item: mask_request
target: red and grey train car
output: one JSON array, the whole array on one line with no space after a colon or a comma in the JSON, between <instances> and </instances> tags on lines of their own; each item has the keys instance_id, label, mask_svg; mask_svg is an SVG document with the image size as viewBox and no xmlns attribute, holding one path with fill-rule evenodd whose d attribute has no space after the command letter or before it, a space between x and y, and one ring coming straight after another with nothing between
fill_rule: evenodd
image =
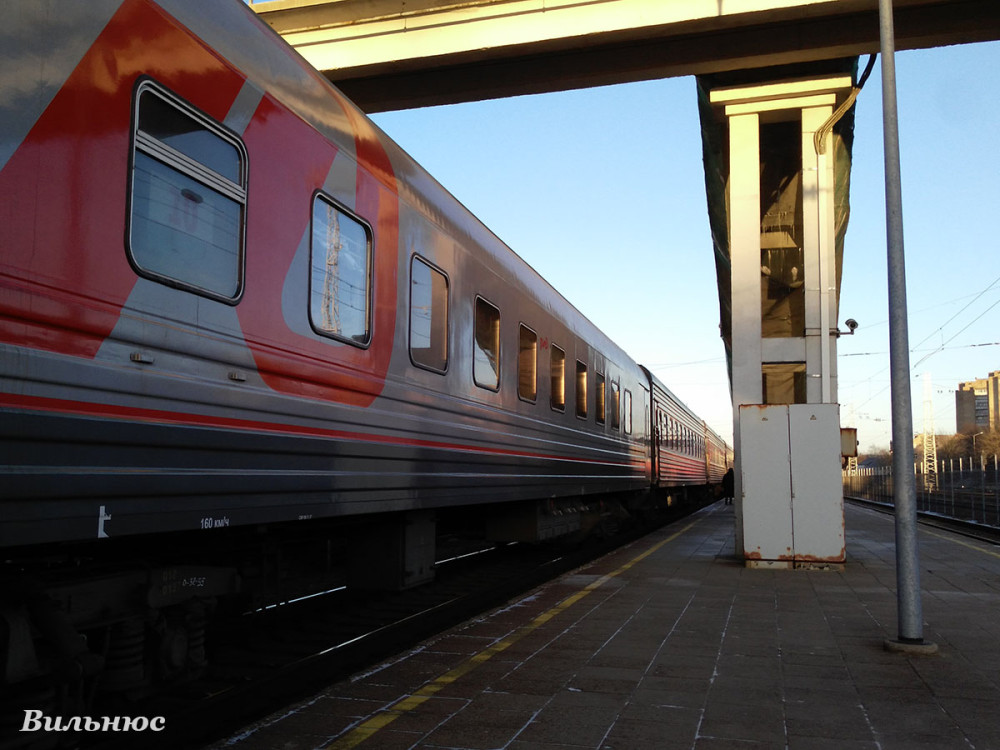
<instances>
[{"instance_id":1,"label":"red and grey train car","mask_svg":"<svg viewBox=\"0 0 1000 750\"><path fill-rule=\"evenodd\" d=\"M0 90L0 542L4 557L7 684L33 678L55 657L93 665L76 633L108 629L108 650L120 631L172 632L153 624L247 589L247 572L229 552L291 540L287 554L317 539L354 542L356 576L391 548L421 548L437 517L479 518L493 537L542 539L578 529L592 499L646 497L653 489L716 482L723 442L509 249L240 2L191 3L184 0L39 0L10 8L0 35L5 53ZM408 586L426 575L401 562L388 568ZM127 687L138 672L124 670L103 683ZM46 643L40 632L65 634Z\"/></svg>"},{"instance_id":2,"label":"red and grey train car","mask_svg":"<svg viewBox=\"0 0 1000 750\"><path fill-rule=\"evenodd\" d=\"M661 382L644 367L642 367L650 383L653 450L652 455L652 485L659 488L696 487L712 486L720 484L726 472L733 464L732 450L718 434L696 415Z\"/></svg>"}]
</instances>

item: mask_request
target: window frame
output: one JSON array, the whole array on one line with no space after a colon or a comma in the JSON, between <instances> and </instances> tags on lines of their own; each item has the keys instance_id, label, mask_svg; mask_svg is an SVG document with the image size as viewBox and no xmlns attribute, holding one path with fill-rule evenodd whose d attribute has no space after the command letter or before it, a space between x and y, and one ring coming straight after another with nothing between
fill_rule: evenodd
<instances>
[{"instance_id":1,"label":"window frame","mask_svg":"<svg viewBox=\"0 0 1000 750\"><path fill-rule=\"evenodd\" d=\"M555 412L565 413L566 407L566 357L565 350L554 343L550 345L550 365L549 372L550 394L550 408ZM557 379L555 371L555 364L553 356L557 350L561 356L561 360ZM558 380L562 399L558 406L555 400L556 389L554 386Z\"/></svg>"},{"instance_id":2,"label":"window frame","mask_svg":"<svg viewBox=\"0 0 1000 750\"><path fill-rule=\"evenodd\" d=\"M610 383L611 399L610 398L611 409L611 428L616 431L621 431L621 390L619 382L613 379Z\"/></svg>"},{"instance_id":3,"label":"window frame","mask_svg":"<svg viewBox=\"0 0 1000 750\"><path fill-rule=\"evenodd\" d=\"M606 393L607 389L605 373L595 371L595 424L605 425L607 420L607 398Z\"/></svg>"},{"instance_id":4,"label":"window frame","mask_svg":"<svg viewBox=\"0 0 1000 750\"><path fill-rule=\"evenodd\" d=\"M246 237L248 197L249 155L242 138L223 123L210 116L149 76L141 76L134 87L130 117L130 144L126 193L126 213L125 249L128 262L138 276L232 306L239 304L245 289ZM239 205L239 220L235 291L231 296L144 266L137 256L133 244L133 223L136 158L138 152ZM147 93L156 97L237 151L239 160L239 184L153 135L141 130L139 125L142 97Z\"/></svg>"},{"instance_id":5,"label":"window frame","mask_svg":"<svg viewBox=\"0 0 1000 750\"><path fill-rule=\"evenodd\" d=\"M518 357L517 363L518 370L517 385L518 399L528 403L537 403L538 387L538 362L539 340L537 332L520 321L518 329ZM523 347L523 337L526 331L533 339L533 345L530 350L532 354L532 384L533 390L530 395L522 394L523 356L526 351Z\"/></svg>"},{"instance_id":6,"label":"window frame","mask_svg":"<svg viewBox=\"0 0 1000 750\"><path fill-rule=\"evenodd\" d=\"M472 328L473 338L473 353L472 372L474 384L478 387L493 392L499 392L502 385L502 337L501 332L502 316L500 308L478 293L474 298L473 313L473 324ZM478 311L480 302L496 311L497 332L496 337L496 356L497 362L496 373L496 386L480 383L476 376L475 351L477 344L476 334L478 327Z\"/></svg>"},{"instance_id":7,"label":"window frame","mask_svg":"<svg viewBox=\"0 0 1000 750\"><path fill-rule=\"evenodd\" d=\"M410 283L408 329L408 350L411 363L416 367L443 375L447 374L450 364L451 326L452 321L451 314L451 283L450 278L444 270L431 262L423 256L416 253L411 256L410 273ZM415 262L419 262L428 268L432 273L437 272L445 281L445 312L446 320L444 328L445 334L445 369L437 369L425 363L418 362L413 355L413 309L412 298L413 270ZM433 312L433 287L432 289L432 314ZM433 329L433 316L432 318L432 331Z\"/></svg>"},{"instance_id":8,"label":"window frame","mask_svg":"<svg viewBox=\"0 0 1000 750\"><path fill-rule=\"evenodd\" d=\"M374 270L375 262L374 233L370 224L352 210L323 190L318 190L313 193L310 205L307 301L307 313L311 328L317 334L323 337L353 346L360 349L369 349L374 338L374 298L375 277ZM315 251L314 238L315 233L314 218L316 203L322 201L359 225L365 233L367 242L366 269L367 288L366 293L366 339L362 341L325 329L315 321L313 314L313 260Z\"/></svg>"},{"instance_id":9,"label":"window frame","mask_svg":"<svg viewBox=\"0 0 1000 750\"><path fill-rule=\"evenodd\" d=\"M575 394L576 400L576 415L578 419L587 420L589 409L588 395L589 386L588 379L589 369L587 363L577 359L576 362L576 377L575 384L576 390ZM581 394L580 381L581 373L583 376L583 388Z\"/></svg>"}]
</instances>

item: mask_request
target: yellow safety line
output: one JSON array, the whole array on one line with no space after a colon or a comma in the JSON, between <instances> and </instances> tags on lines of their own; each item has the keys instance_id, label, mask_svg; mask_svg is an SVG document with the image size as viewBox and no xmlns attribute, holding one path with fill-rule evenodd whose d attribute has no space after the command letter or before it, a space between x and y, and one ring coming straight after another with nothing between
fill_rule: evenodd
<instances>
[{"instance_id":1,"label":"yellow safety line","mask_svg":"<svg viewBox=\"0 0 1000 750\"><path fill-rule=\"evenodd\" d=\"M947 540L994 557L1000 558L1000 553L963 541L952 536L948 536L934 532L924 528L924 532L930 535Z\"/></svg>"},{"instance_id":2,"label":"yellow safety line","mask_svg":"<svg viewBox=\"0 0 1000 750\"><path fill-rule=\"evenodd\" d=\"M657 543L616 570L597 579L537 617L517 631L471 657L461 664L375 716L365 721L321 750L345 750L355 747L408 712L418 707L446 687L511 646L609 581L625 572L663 546L685 533L702 519L699 518L665 539Z\"/></svg>"}]
</instances>

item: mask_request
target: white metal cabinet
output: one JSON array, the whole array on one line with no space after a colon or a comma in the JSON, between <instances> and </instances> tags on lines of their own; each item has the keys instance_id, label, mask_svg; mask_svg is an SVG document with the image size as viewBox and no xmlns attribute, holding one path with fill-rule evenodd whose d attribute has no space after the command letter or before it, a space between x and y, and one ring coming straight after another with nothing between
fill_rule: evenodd
<instances>
[{"instance_id":1,"label":"white metal cabinet","mask_svg":"<svg viewBox=\"0 0 1000 750\"><path fill-rule=\"evenodd\" d=\"M740 407L742 532L744 556L748 565L792 567L838 564L844 561L843 503L840 470L839 405L835 404L795 404L791 405L744 405Z\"/></svg>"}]
</instances>

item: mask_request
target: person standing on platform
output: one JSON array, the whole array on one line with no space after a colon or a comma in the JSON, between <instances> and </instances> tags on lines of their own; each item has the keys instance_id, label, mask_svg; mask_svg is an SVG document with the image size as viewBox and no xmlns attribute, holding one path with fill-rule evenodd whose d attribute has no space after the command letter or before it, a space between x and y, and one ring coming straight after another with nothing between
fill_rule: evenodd
<instances>
[{"instance_id":1,"label":"person standing on platform","mask_svg":"<svg viewBox=\"0 0 1000 750\"><path fill-rule=\"evenodd\" d=\"M732 467L730 467L725 474L722 481L722 494L726 505L732 504L734 493L734 471Z\"/></svg>"}]
</instances>

